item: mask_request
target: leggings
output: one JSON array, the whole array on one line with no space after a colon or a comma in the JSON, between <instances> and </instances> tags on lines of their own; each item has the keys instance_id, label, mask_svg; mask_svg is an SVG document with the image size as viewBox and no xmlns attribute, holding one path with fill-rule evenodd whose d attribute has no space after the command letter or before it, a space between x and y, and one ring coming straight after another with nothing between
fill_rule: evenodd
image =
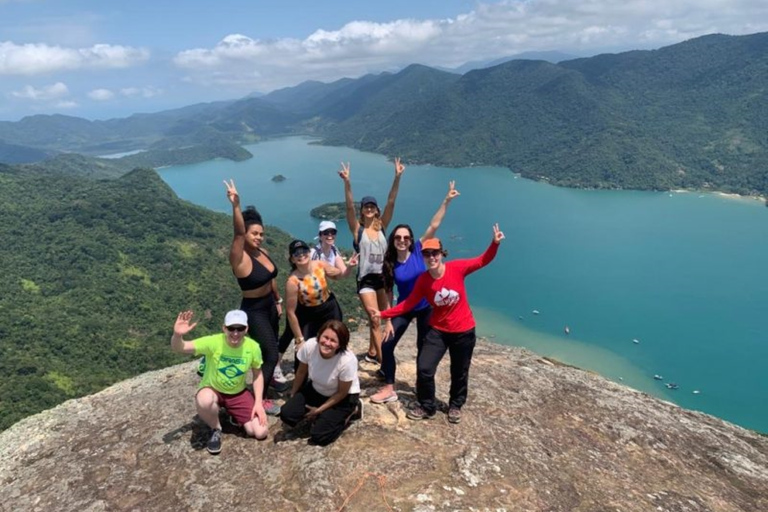
<instances>
[{"instance_id":1,"label":"leggings","mask_svg":"<svg viewBox=\"0 0 768 512\"><path fill-rule=\"evenodd\" d=\"M310 307L297 304L296 313L297 319L302 332L302 336L305 340L318 336L320 327L327 321L334 319L339 321L343 320L342 312L335 296L331 293L328 299L321 305ZM288 322L286 314L285 329L279 340L279 352L284 354L294 337L293 332Z\"/></svg>"},{"instance_id":2,"label":"leggings","mask_svg":"<svg viewBox=\"0 0 768 512\"><path fill-rule=\"evenodd\" d=\"M386 384L394 384L396 371L396 359L394 355L395 348L411 322L415 317L417 321L417 360L423 344L424 340L429 328L429 321L432 311L432 307L428 306L424 308L416 311L411 311L397 317L392 318L392 322L394 331L394 335L385 340L382 345L382 357L383 357L381 369L384 374Z\"/></svg>"},{"instance_id":3,"label":"leggings","mask_svg":"<svg viewBox=\"0 0 768 512\"><path fill-rule=\"evenodd\" d=\"M435 398L435 374L439 363L446 351L449 351L451 383L449 395L449 407L462 408L467 398L469 370L476 341L475 327L465 332L453 333L441 331L431 327L424 340L417 362L417 397L421 406L428 414L432 414L436 411L437 405Z\"/></svg>"},{"instance_id":4,"label":"leggings","mask_svg":"<svg viewBox=\"0 0 768 512\"><path fill-rule=\"evenodd\" d=\"M354 411L359 401L359 393L349 394L337 404L321 413L317 416L310 429L310 443L322 446L330 444L339 437L347 425L348 420ZM292 427L299 423L306 415L306 406L317 407L326 402L329 398L317 392L310 381L306 381L299 391L286 403L282 406L280 416L282 422Z\"/></svg>"},{"instance_id":5,"label":"leggings","mask_svg":"<svg viewBox=\"0 0 768 512\"><path fill-rule=\"evenodd\" d=\"M257 298L243 298L240 307L248 316L248 335L257 342L261 350L263 363L261 368L264 380L263 400L267 398L267 390L271 383L273 375L278 359L278 341L277 337L278 323L278 315L274 296L270 293L263 297Z\"/></svg>"}]
</instances>

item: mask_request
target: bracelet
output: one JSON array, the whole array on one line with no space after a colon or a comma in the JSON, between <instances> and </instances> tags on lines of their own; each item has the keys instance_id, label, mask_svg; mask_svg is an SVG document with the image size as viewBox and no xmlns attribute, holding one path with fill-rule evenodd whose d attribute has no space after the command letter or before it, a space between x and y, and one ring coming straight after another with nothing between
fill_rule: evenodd
<instances>
[{"instance_id":1,"label":"bracelet","mask_svg":"<svg viewBox=\"0 0 768 512\"><path fill-rule=\"evenodd\" d=\"M281 304L283 303L283 299L282 297L276 300L276 304Z\"/></svg>"},{"instance_id":2,"label":"bracelet","mask_svg":"<svg viewBox=\"0 0 768 512\"><path fill-rule=\"evenodd\" d=\"M304 343L305 339L302 337L295 339L295 343L298 344Z\"/></svg>"}]
</instances>

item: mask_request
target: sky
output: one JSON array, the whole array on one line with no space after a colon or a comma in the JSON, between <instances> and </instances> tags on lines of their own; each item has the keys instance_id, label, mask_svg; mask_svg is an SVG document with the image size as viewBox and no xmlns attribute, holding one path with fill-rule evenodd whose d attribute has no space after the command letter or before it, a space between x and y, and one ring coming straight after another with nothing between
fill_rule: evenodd
<instances>
[{"instance_id":1,"label":"sky","mask_svg":"<svg viewBox=\"0 0 768 512\"><path fill-rule=\"evenodd\" d=\"M236 99L252 93L264 93L310 80L328 81L399 69L413 63L453 69L467 62L492 60L526 52L557 51L578 57L640 49L654 49L712 33L739 35L768 31L768 3L764 0L403 0L372 1L350 0L152 0L111 1L97 0L0 0L0 120L14 121L28 115L57 113L94 119L122 118L136 112L154 112L202 102Z\"/></svg>"}]
</instances>

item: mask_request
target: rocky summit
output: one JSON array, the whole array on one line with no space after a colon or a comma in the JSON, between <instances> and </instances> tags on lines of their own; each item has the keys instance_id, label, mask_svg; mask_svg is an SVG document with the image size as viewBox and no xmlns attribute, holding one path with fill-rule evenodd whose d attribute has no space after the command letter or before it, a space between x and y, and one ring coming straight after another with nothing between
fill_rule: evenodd
<instances>
[{"instance_id":1,"label":"rocky summit","mask_svg":"<svg viewBox=\"0 0 768 512\"><path fill-rule=\"evenodd\" d=\"M196 420L193 396L198 379L194 362L145 374L23 420L0 435L0 510L7 511L254 511L465 511L768 511L768 438L705 414L689 411L576 368L550 361L524 350L479 341L471 369L469 398L460 425L449 424L444 410L431 420L406 420L405 409L413 399L415 342L406 336L397 347L399 401L383 405L365 404L365 415L328 448L308 445L306 428L285 432L278 419L270 418L270 438L261 442L243 437L236 427L225 428L222 454L213 457L204 448L208 430ZM364 395L373 393L379 384L376 367L362 362L360 372ZM447 402L448 374L447 355L438 372L438 398ZM363 354L367 342L356 334L351 346Z\"/></svg>"}]
</instances>

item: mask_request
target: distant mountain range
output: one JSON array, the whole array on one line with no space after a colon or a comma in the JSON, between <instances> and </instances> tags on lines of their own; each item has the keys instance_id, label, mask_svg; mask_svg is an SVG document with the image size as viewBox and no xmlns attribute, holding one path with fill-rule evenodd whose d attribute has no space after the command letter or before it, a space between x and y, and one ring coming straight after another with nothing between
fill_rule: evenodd
<instances>
[{"instance_id":1,"label":"distant mountain range","mask_svg":"<svg viewBox=\"0 0 768 512\"><path fill-rule=\"evenodd\" d=\"M322 138L325 144L342 145L402 157L408 161L452 166L501 165L530 178L576 187L654 189L686 188L715 189L741 193L768 194L768 100L768 32L746 36L709 35L653 51L637 51L566 60L556 55L539 55L540 60L516 59L501 63L470 63L477 69L461 74L414 64L397 73L374 74L330 83L307 82L264 95L106 121L92 121L63 116L32 116L15 123L0 123L0 139L20 153L23 148L45 152L70 151L94 154L149 148L170 151L197 145L217 146L198 153L200 158L222 150L232 153L228 144L242 144L284 134L311 134Z\"/></svg>"}]
</instances>

